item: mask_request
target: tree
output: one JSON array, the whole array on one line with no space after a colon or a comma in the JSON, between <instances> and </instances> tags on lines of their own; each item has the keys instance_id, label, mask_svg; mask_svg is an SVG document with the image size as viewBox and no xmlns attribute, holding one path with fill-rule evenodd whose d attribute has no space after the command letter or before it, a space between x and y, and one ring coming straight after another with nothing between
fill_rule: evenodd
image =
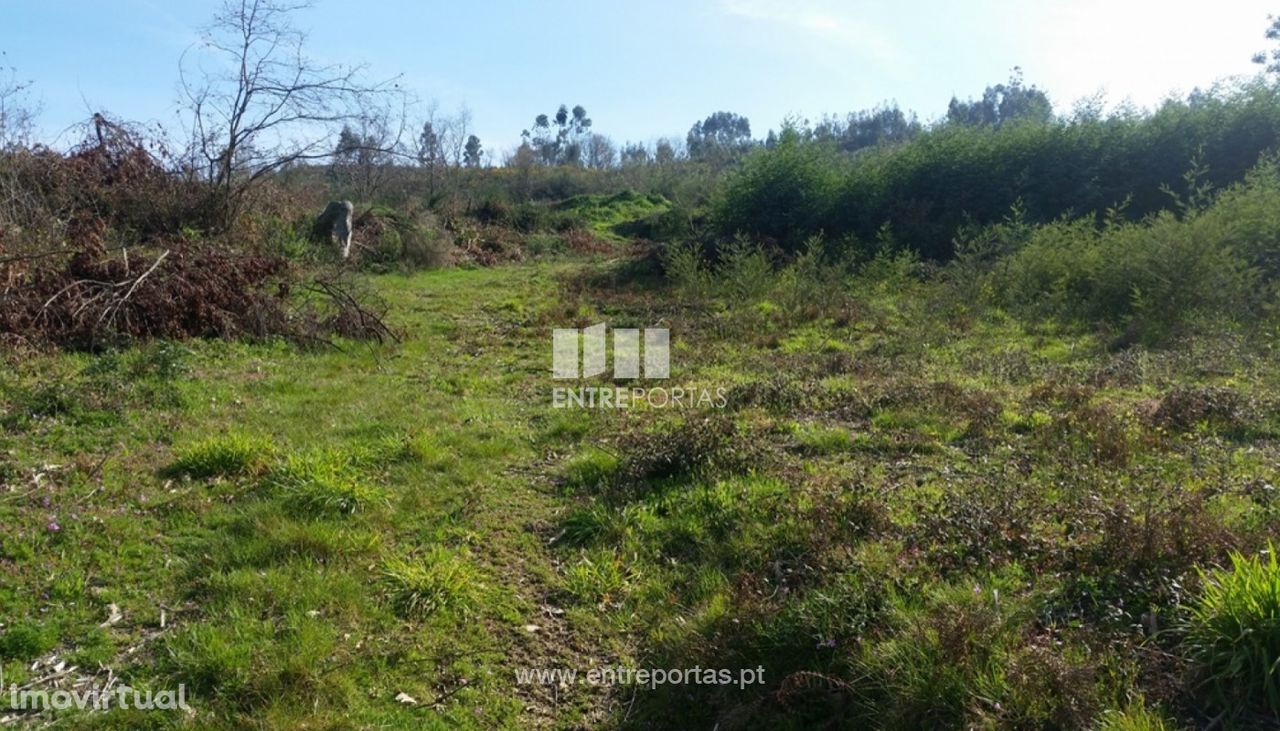
<instances>
[{"instance_id":1,"label":"tree","mask_svg":"<svg viewBox=\"0 0 1280 731\"><path fill-rule=\"evenodd\" d=\"M445 137L450 166L461 167L465 162L465 148L470 136L471 111L464 105L458 108L453 117L448 120Z\"/></svg>"},{"instance_id":2,"label":"tree","mask_svg":"<svg viewBox=\"0 0 1280 731\"><path fill-rule=\"evenodd\" d=\"M1034 86L1024 86L1021 68L1015 67L1008 83L988 86L980 100L961 101L953 97L948 108L948 121L957 124L998 128L1007 123L1017 120L1047 122L1053 119L1052 105L1046 94Z\"/></svg>"},{"instance_id":3,"label":"tree","mask_svg":"<svg viewBox=\"0 0 1280 731\"><path fill-rule=\"evenodd\" d=\"M401 154L400 137L403 129L396 129L396 120L390 109L372 109L353 123L343 124L331 160L331 175L341 185L351 190L358 200L370 200L382 186L397 156Z\"/></svg>"},{"instance_id":4,"label":"tree","mask_svg":"<svg viewBox=\"0 0 1280 731\"><path fill-rule=\"evenodd\" d=\"M1253 62L1264 66L1266 72L1275 73L1280 73L1280 46L1269 51L1259 52L1253 56ZM1268 20L1270 24L1266 30L1265 37L1272 41L1280 41L1280 17L1269 15Z\"/></svg>"},{"instance_id":5,"label":"tree","mask_svg":"<svg viewBox=\"0 0 1280 731\"><path fill-rule=\"evenodd\" d=\"M641 143L629 143L623 145L619 154L621 166L629 167L647 164L650 160L650 155L646 146Z\"/></svg>"},{"instance_id":6,"label":"tree","mask_svg":"<svg viewBox=\"0 0 1280 731\"><path fill-rule=\"evenodd\" d=\"M579 165L583 163L585 142L590 134L592 122L583 106L577 105L571 110L563 103L552 117L542 113L536 117L532 130L522 131L522 137L530 146L542 163L546 165Z\"/></svg>"},{"instance_id":7,"label":"tree","mask_svg":"<svg viewBox=\"0 0 1280 731\"><path fill-rule=\"evenodd\" d=\"M751 133L749 120L745 117L731 112L719 111L692 126L687 136L687 146L690 159L699 160L717 159L721 160L731 158L749 148L751 144Z\"/></svg>"},{"instance_id":8,"label":"tree","mask_svg":"<svg viewBox=\"0 0 1280 731\"><path fill-rule=\"evenodd\" d=\"M17 76L17 69L12 67L6 68L0 67L0 152L24 146L30 143L37 111L28 98L27 93L31 85L31 81L20 81Z\"/></svg>"},{"instance_id":9,"label":"tree","mask_svg":"<svg viewBox=\"0 0 1280 731\"><path fill-rule=\"evenodd\" d=\"M675 147L670 140L664 138L658 140L655 147L654 158L654 162L660 165L668 164L675 161L677 155Z\"/></svg>"},{"instance_id":10,"label":"tree","mask_svg":"<svg viewBox=\"0 0 1280 731\"><path fill-rule=\"evenodd\" d=\"M212 190L224 209L224 226L232 221L245 191L263 177L294 162L325 158L335 149L326 142L341 124L359 120L372 98L392 92L390 83L364 83L359 67L318 64L304 55L306 36L292 25L292 15L307 5L287 0L227 0L205 29L197 53L185 52L180 65L182 99L190 116L192 158L200 161Z\"/></svg>"},{"instance_id":11,"label":"tree","mask_svg":"<svg viewBox=\"0 0 1280 731\"><path fill-rule=\"evenodd\" d=\"M817 140L832 140L841 151L852 152L880 144L904 142L923 132L923 127L914 113L904 113L896 104L848 114L844 119L828 118L818 123L812 133Z\"/></svg>"},{"instance_id":12,"label":"tree","mask_svg":"<svg viewBox=\"0 0 1280 731\"><path fill-rule=\"evenodd\" d=\"M473 168L479 167L481 163L482 149L481 142L477 135L472 134L468 138L465 146L464 155L464 160L466 167Z\"/></svg>"},{"instance_id":13,"label":"tree","mask_svg":"<svg viewBox=\"0 0 1280 731\"><path fill-rule=\"evenodd\" d=\"M616 150L611 140L603 134L592 134L588 141L586 164L593 169L607 169L614 165L616 157Z\"/></svg>"},{"instance_id":14,"label":"tree","mask_svg":"<svg viewBox=\"0 0 1280 731\"><path fill-rule=\"evenodd\" d=\"M517 174L519 195L523 199L527 199L531 191L531 176L533 167L539 162L538 154L534 150L530 143L526 140L517 148L515 152L508 156L505 162L506 166L515 170Z\"/></svg>"},{"instance_id":15,"label":"tree","mask_svg":"<svg viewBox=\"0 0 1280 731\"><path fill-rule=\"evenodd\" d=\"M445 153L441 136L436 127L433 109L431 118L424 122L418 139L416 157L419 164L426 172L428 184L428 196L434 196L436 192L436 186L440 171L446 164Z\"/></svg>"},{"instance_id":16,"label":"tree","mask_svg":"<svg viewBox=\"0 0 1280 731\"><path fill-rule=\"evenodd\" d=\"M471 136L469 128L472 113L463 105L452 115L440 114L438 102L432 101L427 107L427 112L417 144L417 160L427 173L428 195L434 197L441 188L448 187L456 169L467 164L466 148Z\"/></svg>"}]
</instances>

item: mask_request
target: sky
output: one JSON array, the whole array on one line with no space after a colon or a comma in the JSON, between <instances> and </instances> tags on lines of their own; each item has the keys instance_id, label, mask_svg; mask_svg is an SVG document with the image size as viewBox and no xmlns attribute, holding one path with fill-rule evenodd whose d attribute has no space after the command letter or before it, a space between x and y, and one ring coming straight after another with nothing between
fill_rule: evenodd
<instances>
[{"instance_id":1,"label":"sky","mask_svg":"<svg viewBox=\"0 0 1280 731\"><path fill-rule=\"evenodd\" d=\"M812 119L895 102L927 121L944 115L950 97L973 98L1020 66L1027 82L1045 89L1060 111L1069 111L1076 100L1102 92L1112 105L1126 100L1144 106L1232 75L1257 73L1249 58L1266 47L1267 12L1280 12L1280 4L1259 0L931 0L659 0L632 2L373 0L320 0L297 16L298 25L309 32L308 52L325 63L365 64L370 78L395 78L418 99L418 114L434 100L443 113L467 106L474 131L495 155L515 147L537 113L553 113L560 103L585 106L596 130L617 140L651 142L662 136L683 137L693 122L721 109L746 115L757 138L789 116ZM42 107L38 125L43 140L69 144L67 128L101 110L125 119L176 125L178 60L221 3L217 0L5 0L6 21L0 26L0 63L16 69L16 78L33 82L29 96Z\"/></svg>"}]
</instances>

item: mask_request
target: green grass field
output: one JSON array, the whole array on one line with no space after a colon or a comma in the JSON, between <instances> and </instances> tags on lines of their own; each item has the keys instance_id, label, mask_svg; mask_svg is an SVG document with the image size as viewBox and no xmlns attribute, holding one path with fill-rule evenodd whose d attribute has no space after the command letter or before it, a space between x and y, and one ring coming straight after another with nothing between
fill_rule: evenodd
<instances>
[{"instance_id":1,"label":"green grass field","mask_svg":"<svg viewBox=\"0 0 1280 731\"><path fill-rule=\"evenodd\" d=\"M58 675L154 690L185 685L193 711L34 714L14 720L63 728L803 728L835 718L851 727L1174 728L1192 701L1176 630L1205 567L1226 563L1230 550L1255 550L1277 531L1280 458L1275 337L1221 333L1161 349L1109 353L1101 337L968 312L934 285L851 281L838 298L789 300L767 286L705 297L622 275L617 261L579 260L371 277L403 342L311 350L278 343L158 342L98 355L10 352L0 375L0 646L5 682L50 687ZM597 324L672 329L672 385L726 390L725 408L597 410L551 408L551 328ZM762 686L600 686L517 682L518 668L764 668Z\"/></svg>"}]
</instances>

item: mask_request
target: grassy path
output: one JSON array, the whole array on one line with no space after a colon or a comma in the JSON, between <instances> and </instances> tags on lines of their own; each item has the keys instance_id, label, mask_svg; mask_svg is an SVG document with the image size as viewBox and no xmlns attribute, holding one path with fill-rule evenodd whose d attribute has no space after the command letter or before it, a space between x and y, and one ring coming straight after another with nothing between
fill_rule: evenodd
<instances>
[{"instance_id":1,"label":"grassy path","mask_svg":"<svg viewBox=\"0 0 1280 731\"><path fill-rule=\"evenodd\" d=\"M64 722L112 727L156 726L293 728L516 727L599 721L607 700L579 691L516 685L513 667L602 665L610 651L578 633L555 603L555 568L547 547L558 506L547 469L587 425L551 418L544 394L548 339L527 321L555 307L556 271L530 268L439 272L378 281L405 340L395 349L350 345L345 352L302 353L285 346L206 343L130 356L103 374L100 359L64 355L29 358L6 384L7 397L27 400L11 411L0 512L6 524L0 576L4 613L30 629L27 646L5 648L7 678L20 683L40 680L27 661L60 656L94 679L99 662L141 688L186 683L194 698L195 715L118 713ZM39 408L50 372L65 384L67 409ZM114 606L123 619L98 628Z\"/></svg>"}]
</instances>

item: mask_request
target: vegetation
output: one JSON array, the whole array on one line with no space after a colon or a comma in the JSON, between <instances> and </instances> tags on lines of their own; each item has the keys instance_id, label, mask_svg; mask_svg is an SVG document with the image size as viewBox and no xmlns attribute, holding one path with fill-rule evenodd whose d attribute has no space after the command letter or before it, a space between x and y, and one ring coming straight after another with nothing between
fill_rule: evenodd
<instances>
[{"instance_id":1,"label":"vegetation","mask_svg":"<svg viewBox=\"0 0 1280 731\"><path fill-rule=\"evenodd\" d=\"M29 711L0 693L0 723L82 729L381 728L1263 728L1280 724L1280 497L1280 157L1280 88L1271 76L1195 93L1154 110L1054 116L1046 92L1014 76L928 125L892 106L809 124L793 119L757 142L747 119L723 110L697 122L680 145L613 145L580 104L537 117L506 166L487 165L465 111L401 125L351 73L302 60L292 71L342 90L304 100L326 134L269 149L252 141L273 128L270 110L206 132L186 154L170 154L155 134L97 116L80 146L59 151L31 145L25 128L0 131L0 670L22 689L185 687L191 711ZM672 375L663 388L715 394L696 405L553 409L549 330L597 325L670 330ZM752 669L757 683L595 683L529 673L596 668ZM313 214L337 196L355 197L353 256L341 262ZM265 16L221 15L215 30L260 22L249 35L297 43L286 6L263 1ZM239 82L214 79L189 98L209 114ZM603 374L577 384L606 390L640 383Z\"/></svg>"},{"instance_id":2,"label":"vegetation","mask_svg":"<svg viewBox=\"0 0 1280 731\"><path fill-rule=\"evenodd\" d=\"M869 243L882 226L889 224L897 237L928 259L951 259L953 238L963 225L999 223L1016 204L1033 223L1046 223L1065 215L1104 218L1108 210L1119 210L1131 221L1174 206L1164 189L1181 189L1182 176L1195 164L1204 172L1202 183L1221 188L1240 180L1280 135L1280 93L1268 79L1198 91L1184 100L1171 99L1149 116L1124 109L1108 115L1087 108L1064 120L1015 116L1002 124L948 120L903 142L866 150L850 162L820 150L801 155L802 142L822 147L831 144L805 127L790 130L797 143L758 151L745 163L742 173L729 182L720 210L723 232L777 237L779 228L774 210L753 207L771 191L775 176L785 173L787 201L804 200L804 217L793 222L792 241L820 231L835 239L850 235Z\"/></svg>"},{"instance_id":3,"label":"vegetation","mask_svg":"<svg viewBox=\"0 0 1280 731\"><path fill-rule=\"evenodd\" d=\"M1272 546L1268 546L1266 558L1231 555L1231 570L1219 570L1206 577L1203 590L1190 612L1186 628L1188 645L1201 664L1206 683L1210 684L1220 702L1227 704L1243 702L1266 708L1274 713L1280 710L1280 679L1276 675L1277 649L1280 645L1280 569Z\"/></svg>"}]
</instances>

